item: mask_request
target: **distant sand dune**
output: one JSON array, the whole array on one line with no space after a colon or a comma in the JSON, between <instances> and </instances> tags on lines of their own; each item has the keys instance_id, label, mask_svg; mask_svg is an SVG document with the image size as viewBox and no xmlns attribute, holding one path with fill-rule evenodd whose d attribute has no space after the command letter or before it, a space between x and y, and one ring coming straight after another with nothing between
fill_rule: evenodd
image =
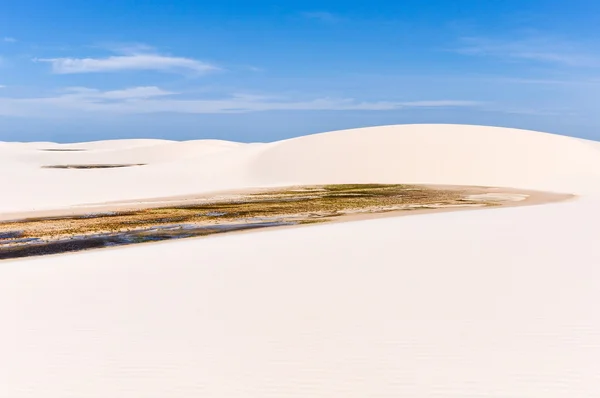
<instances>
[{"instance_id":1,"label":"distant sand dune","mask_svg":"<svg viewBox=\"0 0 600 398\"><path fill-rule=\"evenodd\" d=\"M571 193L591 191L587 179L600 176L599 148L579 139L530 131L474 126L438 125L406 125L360 129L312 135L273 143L252 145L213 140L178 142L159 140L129 140L71 144L65 147L83 148L88 150L68 152L37 150L49 144L4 144L0 149L2 154L0 182L5 186L19 189L6 189L0 202L0 212L55 208L79 204L163 196L182 195L226 189L299 184L342 183L420 183L499 186L528 189L555 190ZM93 170L93 176L72 170L39 171L39 167L50 164L104 164L147 164L147 167L124 170ZM66 184L70 185L68 190L56 189Z\"/></svg>"}]
</instances>

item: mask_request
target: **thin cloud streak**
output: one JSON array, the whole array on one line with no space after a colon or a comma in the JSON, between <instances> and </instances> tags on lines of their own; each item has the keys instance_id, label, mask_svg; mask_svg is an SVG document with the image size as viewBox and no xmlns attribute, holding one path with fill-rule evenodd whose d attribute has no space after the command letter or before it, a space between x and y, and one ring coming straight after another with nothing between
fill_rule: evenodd
<instances>
[{"instance_id":1,"label":"thin cloud streak","mask_svg":"<svg viewBox=\"0 0 600 398\"><path fill-rule=\"evenodd\" d=\"M105 58L61 58L37 59L34 61L50 63L53 73L60 74L74 74L142 70L150 71L171 72L181 72L190 71L196 73L205 73L218 70L219 68L211 64L193 59L181 57L174 57L155 54L131 54L125 55L112 56Z\"/></svg>"},{"instance_id":2,"label":"thin cloud streak","mask_svg":"<svg viewBox=\"0 0 600 398\"><path fill-rule=\"evenodd\" d=\"M584 48L579 44L561 40L548 38L539 36L541 37L532 37L514 40L500 40L474 37L462 39L463 45L453 50L454 52L465 55L493 57L506 60L514 60L529 61L573 67L596 67L600 66L600 56Z\"/></svg>"},{"instance_id":3,"label":"thin cloud streak","mask_svg":"<svg viewBox=\"0 0 600 398\"><path fill-rule=\"evenodd\" d=\"M109 114L179 113L204 114L242 113L279 110L328 111L345 110L368 111L385 111L409 108L456 107L474 107L481 103L470 101L454 101L450 100L401 102L385 101L362 101L346 98L320 98L309 100L276 100L271 97L242 94L234 94L218 99L190 99L178 97L180 93L166 91L154 86L136 87L121 90L103 91L81 87L73 87L63 90L64 94L52 97L32 98L0 98L0 115L29 117L34 116L51 116L77 114L83 112Z\"/></svg>"},{"instance_id":4,"label":"thin cloud streak","mask_svg":"<svg viewBox=\"0 0 600 398\"><path fill-rule=\"evenodd\" d=\"M74 98L91 100L96 99L120 100L158 97L163 96L177 94L173 92L166 91L154 86L143 86L119 90L105 91L83 87L71 87L64 89L68 94L62 96L61 98Z\"/></svg>"}]
</instances>

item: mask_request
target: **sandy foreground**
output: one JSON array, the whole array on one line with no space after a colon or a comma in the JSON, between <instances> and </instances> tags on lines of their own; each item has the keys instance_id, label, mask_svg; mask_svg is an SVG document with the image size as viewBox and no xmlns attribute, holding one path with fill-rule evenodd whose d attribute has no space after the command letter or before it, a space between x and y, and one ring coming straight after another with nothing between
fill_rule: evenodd
<instances>
[{"instance_id":1,"label":"sandy foreground","mask_svg":"<svg viewBox=\"0 0 600 398\"><path fill-rule=\"evenodd\" d=\"M56 209L77 209L104 202L123 205L149 198L162 198L258 187L329 183L409 183L492 186L575 195L575 199L546 204L385 218L178 241L4 262L0 266L0 383L0 396L19 398L48 397L395 397L578 398L597 397L600 391L600 315L593 305L600 299L600 247L597 243L600 220L600 143L534 132L472 126L417 125L384 127L329 133L268 144L242 144L218 142L118 141L69 145L86 151L47 151L39 149L67 148L48 143L0 143L0 212L13 214ZM41 165L143 163L147 166L99 170L43 169Z\"/></svg>"}]
</instances>

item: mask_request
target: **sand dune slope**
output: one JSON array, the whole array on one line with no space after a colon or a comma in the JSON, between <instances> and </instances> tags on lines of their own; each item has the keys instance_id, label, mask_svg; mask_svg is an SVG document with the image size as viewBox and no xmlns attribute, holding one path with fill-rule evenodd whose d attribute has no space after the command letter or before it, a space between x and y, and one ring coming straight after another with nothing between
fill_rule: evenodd
<instances>
[{"instance_id":1,"label":"sand dune slope","mask_svg":"<svg viewBox=\"0 0 600 398\"><path fill-rule=\"evenodd\" d=\"M112 142L109 149L101 145L82 151L45 150L49 145L6 145L0 148L0 166L0 183L7 188L0 203L0 212L26 211L56 208L83 204L188 194L247 185L246 181L239 177L244 174L246 159L256 152L256 146L216 140L203 140L183 142L163 141L146 145L139 144L131 146L128 140L120 147ZM71 165L95 165L99 164L118 165L142 164L140 166L106 169L47 169L42 166ZM82 148L88 144L56 147L58 149Z\"/></svg>"},{"instance_id":2,"label":"sand dune slope","mask_svg":"<svg viewBox=\"0 0 600 398\"><path fill-rule=\"evenodd\" d=\"M469 126L415 125L382 127L327 133L267 144L241 144L217 142L153 142L149 145L93 144L87 152L42 152L33 144L0 143L0 211L23 210L253 186L351 182L403 182L492 185L577 193L577 200L537 206L492 209L311 226L119 248L0 263L0 397L21 398L183 398L194 397L243 398L341 397L348 398L597 398L600 392L600 314L595 307L600 300L600 251L597 240L600 221L600 147L594 142L528 131ZM126 161L145 160L148 166L98 170L47 170L38 166L47 161Z\"/></svg>"},{"instance_id":3,"label":"sand dune slope","mask_svg":"<svg viewBox=\"0 0 600 398\"><path fill-rule=\"evenodd\" d=\"M580 139L529 131L475 126L445 125L405 125L359 129L319 134L267 144L244 144L214 140L179 142L159 140L126 140L63 145L44 143L4 143L0 147L0 182L5 189L0 204L0 212L53 208L89 203L174 195L183 195L225 189L277 185L346 182L390 182L489 185L570 192L593 192L588 180L600 178L600 161L598 146ZM41 166L66 164L145 164L139 167L93 170L48 170ZM81 151L71 151L67 149L85 149Z\"/></svg>"},{"instance_id":4,"label":"sand dune slope","mask_svg":"<svg viewBox=\"0 0 600 398\"><path fill-rule=\"evenodd\" d=\"M236 398L250 397L328 397L505 398L596 398L600 387L600 318L594 304L600 300L600 258L595 231L599 222L598 201L583 201L535 207L419 216L329 225L110 250L7 263L0 269L0 313L6 325L0 331L0 396L18 398L111 397L186 398L192 396Z\"/></svg>"},{"instance_id":5,"label":"sand dune slope","mask_svg":"<svg viewBox=\"0 0 600 398\"><path fill-rule=\"evenodd\" d=\"M592 170L594 176L600 176L600 160L598 149L588 145L584 141L557 135L512 129L474 126L448 125L407 125L349 130L302 137L281 142L264 151L252 166L254 173L265 181L362 182L414 182L425 183L505 186L535 189L582 189L574 183L580 175L588 175Z\"/></svg>"}]
</instances>

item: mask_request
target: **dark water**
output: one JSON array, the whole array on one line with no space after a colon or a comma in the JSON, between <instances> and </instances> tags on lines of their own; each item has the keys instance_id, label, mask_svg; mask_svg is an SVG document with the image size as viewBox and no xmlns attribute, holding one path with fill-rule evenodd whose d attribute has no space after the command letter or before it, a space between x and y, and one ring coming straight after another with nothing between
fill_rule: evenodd
<instances>
[{"instance_id":1,"label":"dark water","mask_svg":"<svg viewBox=\"0 0 600 398\"><path fill-rule=\"evenodd\" d=\"M86 149L66 149L53 148L49 149L40 149L40 151L57 152L71 152L86 151Z\"/></svg>"},{"instance_id":2,"label":"dark water","mask_svg":"<svg viewBox=\"0 0 600 398\"><path fill-rule=\"evenodd\" d=\"M48 165L42 166L42 168L57 169L96 169L117 168L130 167L139 166L143 166L146 164L65 164L63 165Z\"/></svg>"},{"instance_id":3,"label":"dark water","mask_svg":"<svg viewBox=\"0 0 600 398\"><path fill-rule=\"evenodd\" d=\"M187 238L237 231L298 224L294 222L281 222L246 223L203 226L198 226L191 224L179 224L153 227L148 229L111 234L90 235L49 242L43 241L37 238L20 238L21 231L13 231L0 233L0 260L80 251L90 249L118 246L157 241ZM5 247L9 244L26 243L25 245L14 247Z\"/></svg>"},{"instance_id":4,"label":"dark water","mask_svg":"<svg viewBox=\"0 0 600 398\"><path fill-rule=\"evenodd\" d=\"M9 231L7 232L0 232L0 240L7 239L19 238L23 235L22 231Z\"/></svg>"}]
</instances>

